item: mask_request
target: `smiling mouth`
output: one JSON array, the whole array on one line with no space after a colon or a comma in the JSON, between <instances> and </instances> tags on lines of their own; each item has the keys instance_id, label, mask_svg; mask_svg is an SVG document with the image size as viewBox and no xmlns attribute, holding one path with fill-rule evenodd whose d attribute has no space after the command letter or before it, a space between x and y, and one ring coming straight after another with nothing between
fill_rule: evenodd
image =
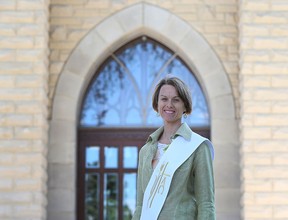
<instances>
[{"instance_id":1,"label":"smiling mouth","mask_svg":"<svg viewBox=\"0 0 288 220\"><path fill-rule=\"evenodd\" d=\"M173 114L174 112L175 111L168 110L164 110L165 113L169 114Z\"/></svg>"}]
</instances>

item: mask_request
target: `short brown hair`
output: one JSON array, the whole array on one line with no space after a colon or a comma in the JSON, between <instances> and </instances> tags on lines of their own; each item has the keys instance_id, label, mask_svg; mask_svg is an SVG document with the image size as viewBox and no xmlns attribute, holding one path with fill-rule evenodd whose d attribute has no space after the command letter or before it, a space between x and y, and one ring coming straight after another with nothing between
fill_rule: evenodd
<instances>
[{"instance_id":1,"label":"short brown hair","mask_svg":"<svg viewBox=\"0 0 288 220\"><path fill-rule=\"evenodd\" d=\"M164 78L156 85L154 93L152 99L152 106L155 111L158 112L158 101L160 90L163 85L169 85L173 86L176 90L179 96L183 102L186 110L185 113L187 114L191 114L192 110L192 100L190 91L187 85L180 79L174 76L172 76L168 75Z\"/></svg>"}]
</instances>

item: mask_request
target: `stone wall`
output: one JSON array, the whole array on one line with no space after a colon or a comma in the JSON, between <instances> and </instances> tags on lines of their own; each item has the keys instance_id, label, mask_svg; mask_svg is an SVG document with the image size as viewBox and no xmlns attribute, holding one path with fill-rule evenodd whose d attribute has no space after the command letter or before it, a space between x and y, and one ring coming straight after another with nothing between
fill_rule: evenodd
<instances>
[{"instance_id":1,"label":"stone wall","mask_svg":"<svg viewBox=\"0 0 288 220\"><path fill-rule=\"evenodd\" d=\"M218 55L229 75L230 82L231 82L236 104L238 106L238 48L237 15L238 5L236 0L219 0L221 1L208 0L204 1L200 0L183 0L179 1L171 0L147 0L143 1L137 0L107 0L103 1L87 0L51 0L51 4L50 23L51 27L50 44L51 54L50 59L51 63L50 68L50 78L49 82L50 90L50 99L52 99L59 76L64 65L72 51L82 38L96 25L114 13L124 8L140 2L150 3L168 10L189 23L192 27L203 35Z\"/></svg>"},{"instance_id":2,"label":"stone wall","mask_svg":"<svg viewBox=\"0 0 288 220\"><path fill-rule=\"evenodd\" d=\"M241 129L243 182L242 186L243 194L243 218L251 220L262 219L288 219L288 102L288 1L272 1L241 0L239 4L240 19L239 24L240 60L239 89L241 92L241 121L240 125Z\"/></svg>"},{"instance_id":3,"label":"stone wall","mask_svg":"<svg viewBox=\"0 0 288 220\"><path fill-rule=\"evenodd\" d=\"M49 54L48 43L49 39L48 35L49 25L48 21L49 13L48 6L50 1L46 0L0 0L0 125L0 219L4 220L17 219L27 219L31 220L42 219L46 219L46 210L47 200L46 195L47 189L46 185L47 177L47 163L46 154L47 150L48 112L48 52Z\"/></svg>"},{"instance_id":4,"label":"stone wall","mask_svg":"<svg viewBox=\"0 0 288 220\"><path fill-rule=\"evenodd\" d=\"M138 33L150 34L162 43L166 43L170 48L175 50L188 61L197 75L203 86L210 106L212 138L216 149L217 158L215 162L215 178L217 194L217 214L219 219L240 220L240 173L237 110L238 71L237 28L237 6L236 1L221 1L221 5L213 1L209 2L197 1L180 1L176 3L172 1L96 1L79 1L68 4L63 1L51 1L51 61L50 96L53 100L51 116L51 122L49 154L49 168L48 219L75 219L76 174L75 169L77 161L75 161L77 144L76 128L78 119L76 115L81 103L81 96L95 69L103 60L107 54L129 40ZM89 27L85 25L88 21L93 23ZM78 12L84 10L88 13L81 12L81 17ZM67 37L74 34L75 38ZM81 34L76 38L76 32Z\"/></svg>"},{"instance_id":5,"label":"stone wall","mask_svg":"<svg viewBox=\"0 0 288 220\"><path fill-rule=\"evenodd\" d=\"M236 115L241 133L241 145L242 189L243 219L251 220L266 219L276 219L283 220L288 218L288 85L288 2L284 0L166 0L102 0L0 0L0 174L0 220L19 219L26 220L46 219L47 191L47 147L48 121L51 117L56 86L64 67L73 51L84 37L97 25L117 12L136 3L145 2L167 10L187 22L205 38L221 61L232 86ZM218 158L237 155L230 155L226 148L218 149ZM74 156L75 148L68 152L68 146L64 146L67 151L65 155L69 160ZM217 137L230 139L229 134L212 131ZM63 214L62 219L71 219L74 215L69 206L70 218ZM217 175L216 178L221 178L227 174ZM58 162L62 156L53 159ZM237 172L234 177L233 181L237 180ZM225 197L220 201L225 204ZM221 128L221 122L216 122ZM220 207L222 212L226 207ZM72 199L76 195L69 195ZM68 172L69 176L75 175ZM55 184L61 184L61 180Z\"/></svg>"}]
</instances>

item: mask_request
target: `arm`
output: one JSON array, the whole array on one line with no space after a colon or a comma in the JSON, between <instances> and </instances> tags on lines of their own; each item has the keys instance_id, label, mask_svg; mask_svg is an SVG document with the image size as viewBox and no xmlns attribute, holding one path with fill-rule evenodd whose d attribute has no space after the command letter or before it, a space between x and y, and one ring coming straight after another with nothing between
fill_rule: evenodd
<instances>
[{"instance_id":1,"label":"arm","mask_svg":"<svg viewBox=\"0 0 288 220\"><path fill-rule=\"evenodd\" d=\"M194 169L195 180L194 184L195 190L195 195L198 208L198 215L197 220L215 220L215 213L214 190L214 179L212 159L209 147L204 141L198 148L196 152L194 163L195 163L195 171Z\"/></svg>"},{"instance_id":2,"label":"arm","mask_svg":"<svg viewBox=\"0 0 288 220\"><path fill-rule=\"evenodd\" d=\"M137 183L137 194L136 209L134 214L132 220L139 220L141 215L142 207L142 205L144 193L142 189L142 173L143 161L143 157L140 149L139 158L138 166Z\"/></svg>"}]
</instances>

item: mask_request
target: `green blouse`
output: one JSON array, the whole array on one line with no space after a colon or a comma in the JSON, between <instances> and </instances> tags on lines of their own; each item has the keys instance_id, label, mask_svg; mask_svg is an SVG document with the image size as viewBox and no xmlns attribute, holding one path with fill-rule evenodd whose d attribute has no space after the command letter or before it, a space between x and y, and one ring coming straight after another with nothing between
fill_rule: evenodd
<instances>
[{"instance_id":1,"label":"green blouse","mask_svg":"<svg viewBox=\"0 0 288 220\"><path fill-rule=\"evenodd\" d=\"M169 192L157 220L212 220L216 219L215 215L214 192L214 180L212 158L209 147L204 141L185 162L178 168L173 177ZM133 220L139 220L141 215L142 203L145 189L153 172L152 164L152 160L157 150L157 143L159 138L162 133L164 128L163 126L150 135L145 145L141 149L139 155L139 161L137 183L137 199L136 210L132 219ZM183 123L172 138L176 138L179 135L186 139L190 139L192 132L187 124ZM179 150L181 150L181 146L179 146Z\"/></svg>"}]
</instances>

